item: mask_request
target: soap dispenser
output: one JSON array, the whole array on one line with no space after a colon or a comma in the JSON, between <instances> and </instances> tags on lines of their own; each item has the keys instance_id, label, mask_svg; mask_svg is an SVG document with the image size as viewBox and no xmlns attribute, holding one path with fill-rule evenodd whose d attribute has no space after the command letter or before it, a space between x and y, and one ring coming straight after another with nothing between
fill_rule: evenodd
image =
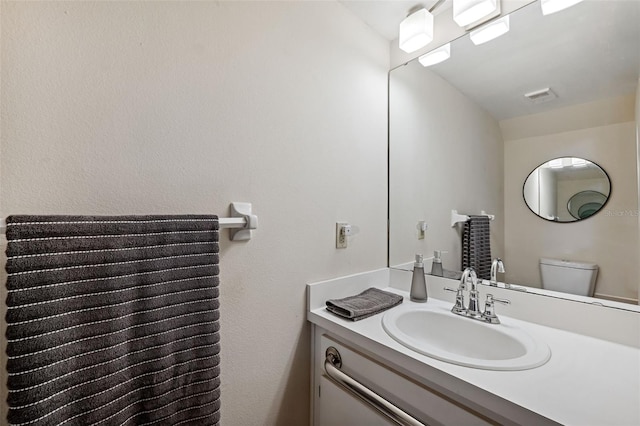
<instances>
[{"instance_id":1,"label":"soap dispenser","mask_svg":"<svg viewBox=\"0 0 640 426\"><path fill-rule=\"evenodd\" d=\"M423 254L416 254L413 272L410 294L410 300L414 302L418 302L422 303L426 302L428 298L427 293L426 283L424 271L423 258Z\"/></svg>"},{"instance_id":2,"label":"soap dispenser","mask_svg":"<svg viewBox=\"0 0 640 426\"><path fill-rule=\"evenodd\" d=\"M443 269L442 264L441 255L444 251L436 250L435 249L433 258L431 271L431 275L443 277Z\"/></svg>"}]
</instances>

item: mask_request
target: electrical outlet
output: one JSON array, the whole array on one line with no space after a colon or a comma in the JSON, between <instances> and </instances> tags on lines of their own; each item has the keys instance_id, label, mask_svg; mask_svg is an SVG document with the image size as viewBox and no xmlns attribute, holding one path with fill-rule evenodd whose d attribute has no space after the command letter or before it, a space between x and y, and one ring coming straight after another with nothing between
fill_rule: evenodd
<instances>
[{"instance_id":1,"label":"electrical outlet","mask_svg":"<svg viewBox=\"0 0 640 426\"><path fill-rule=\"evenodd\" d=\"M340 222L336 224L336 248L347 248L347 235L350 234L350 226L348 223ZM349 230L349 232L346 231Z\"/></svg>"}]
</instances>

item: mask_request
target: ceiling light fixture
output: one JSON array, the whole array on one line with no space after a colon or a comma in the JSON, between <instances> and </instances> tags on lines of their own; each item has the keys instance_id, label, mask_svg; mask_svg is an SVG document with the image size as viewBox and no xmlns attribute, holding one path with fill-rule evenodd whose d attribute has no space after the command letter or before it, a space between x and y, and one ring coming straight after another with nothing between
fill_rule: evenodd
<instances>
[{"instance_id":1,"label":"ceiling light fixture","mask_svg":"<svg viewBox=\"0 0 640 426\"><path fill-rule=\"evenodd\" d=\"M580 158L571 158L571 166L576 167L586 167L588 164L587 160Z\"/></svg>"},{"instance_id":2,"label":"ceiling light fixture","mask_svg":"<svg viewBox=\"0 0 640 426\"><path fill-rule=\"evenodd\" d=\"M477 30L471 32L470 37L471 41L476 45L480 45L496 38L508 32L510 27L509 14L499 19L493 21L485 25Z\"/></svg>"},{"instance_id":3,"label":"ceiling light fixture","mask_svg":"<svg viewBox=\"0 0 640 426\"><path fill-rule=\"evenodd\" d=\"M552 160L547 163L547 167L554 169L564 168L563 160L562 158L558 158L553 160Z\"/></svg>"},{"instance_id":4,"label":"ceiling light fixture","mask_svg":"<svg viewBox=\"0 0 640 426\"><path fill-rule=\"evenodd\" d=\"M450 43L446 43L448 44L442 46L427 53L419 57L419 62L425 67L431 66L437 64L446 60L450 58Z\"/></svg>"},{"instance_id":5,"label":"ceiling light fixture","mask_svg":"<svg viewBox=\"0 0 640 426\"><path fill-rule=\"evenodd\" d=\"M399 48L408 53L413 52L425 46L433 40L434 16L425 9L421 9L411 14L400 23L399 32Z\"/></svg>"},{"instance_id":6,"label":"ceiling light fixture","mask_svg":"<svg viewBox=\"0 0 640 426\"><path fill-rule=\"evenodd\" d=\"M547 15L563 10L583 1L584 0L541 0L541 6L543 15Z\"/></svg>"},{"instance_id":7,"label":"ceiling light fixture","mask_svg":"<svg viewBox=\"0 0 640 426\"><path fill-rule=\"evenodd\" d=\"M465 27L482 19L495 12L499 6L499 0L453 0L453 19L460 27Z\"/></svg>"}]
</instances>

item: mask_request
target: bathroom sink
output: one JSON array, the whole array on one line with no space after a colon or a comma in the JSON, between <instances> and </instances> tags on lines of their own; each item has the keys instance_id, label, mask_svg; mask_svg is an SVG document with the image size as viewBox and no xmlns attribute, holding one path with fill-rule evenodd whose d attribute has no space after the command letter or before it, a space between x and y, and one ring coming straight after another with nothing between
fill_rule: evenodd
<instances>
[{"instance_id":1,"label":"bathroom sink","mask_svg":"<svg viewBox=\"0 0 640 426\"><path fill-rule=\"evenodd\" d=\"M523 370L538 367L547 362L551 354L549 347L523 330L507 323L497 324L488 324L451 313L449 309L439 306L421 306L409 305L398 307L387 312L382 319L383 328L391 337L403 345L424 355L447 362L469 367L492 370Z\"/></svg>"}]
</instances>

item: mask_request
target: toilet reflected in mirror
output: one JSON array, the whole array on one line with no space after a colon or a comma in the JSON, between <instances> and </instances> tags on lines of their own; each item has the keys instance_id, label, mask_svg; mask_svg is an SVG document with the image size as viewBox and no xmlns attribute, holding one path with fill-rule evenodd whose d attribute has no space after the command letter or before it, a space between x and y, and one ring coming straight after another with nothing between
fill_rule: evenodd
<instances>
[{"instance_id":1,"label":"toilet reflected in mirror","mask_svg":"<svg viewBox=\"0 0 640 426\"><path fill-rule=\"evenodd\" d=\"M542 281L542 288L560 292L585 296L593 297L598 271L598 265L593 263L562 260L546 258L540 258L540 269Z\"/></svg>"}]
</instances>

